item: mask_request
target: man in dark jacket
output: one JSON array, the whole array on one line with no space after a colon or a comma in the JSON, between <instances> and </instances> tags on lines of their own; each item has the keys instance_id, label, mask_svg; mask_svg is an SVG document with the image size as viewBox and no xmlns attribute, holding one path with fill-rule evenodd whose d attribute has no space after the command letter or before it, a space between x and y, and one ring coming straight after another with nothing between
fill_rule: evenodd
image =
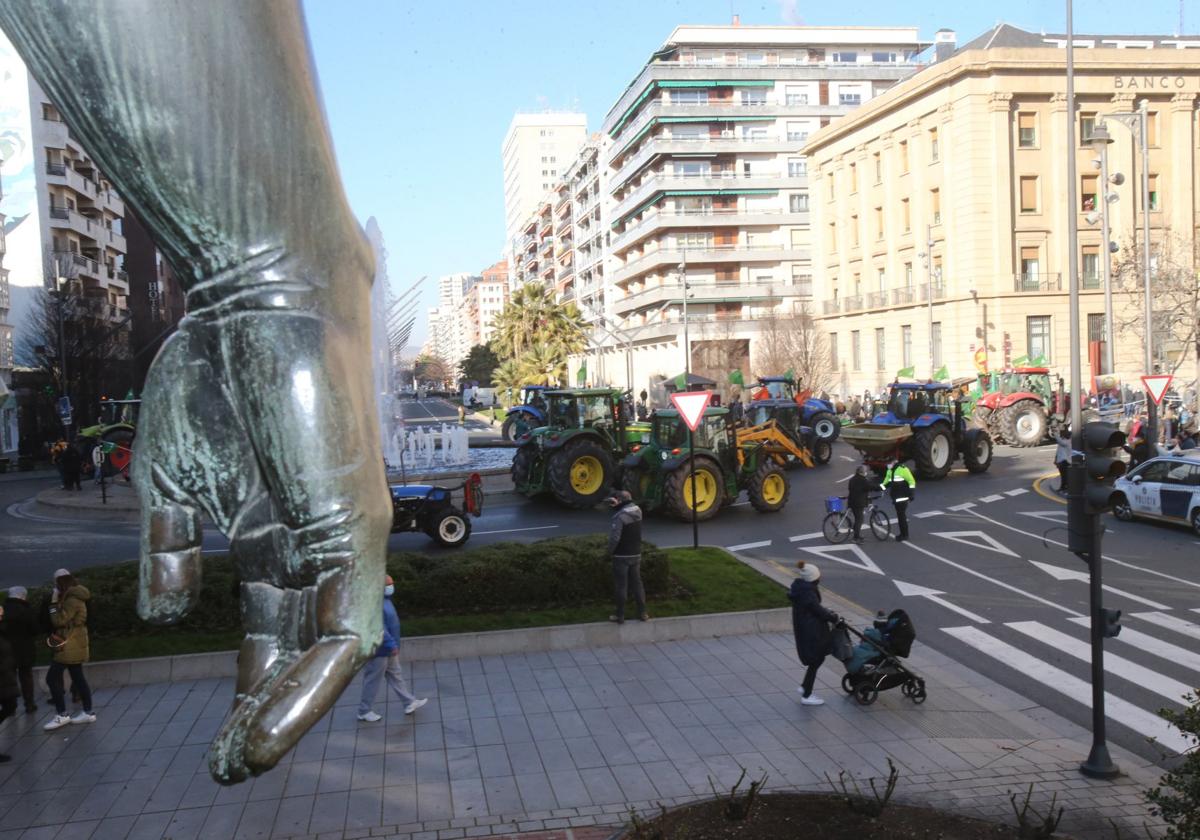
<instances>
[{"instance_id":1,"label":"man in dark jacket","mask_svg":"<svg viewBox=\"0 0 1200 840\"><path fill-rule=\"evenodd\" d=\"M63 487L67 490L81 490L80 479L82 467L82 458L77 447L77 441L73 441L65 447L60 456L60 463L63 473Z\"/></svg>"},{"instance_id":2,"label":"man in dark jacket","mask_svg":"<svg viewBox=\"0 0 1200 840\"><path fill-rule=\"evenodd\" d=\"M10 644L4 637L0 635L0 723L12 716L16 711L19 692L16 676L15 662ZM9 755L0 753L0 763L7 762L12 759ZM4 619L5 611L4 606L0 606L0 621Z\"/></svg>"},{"instance_id":3,"label":"man in dark jacket","mask_svg":"<svg viewBox=\"0 0 1200 840\"><path fill-rule=\"evenodd\" d=\"M624 614L627 596L631 590L636 603L639 618L643 621L648 621L643 583L640 574L642 510L633 502L630 492L622 490L617 492L606 501L613 510L608 547L613 566L614 584L615 613L609 616L610 621L620 624L624 623Z\"/></svg>"},{"instance_id":4,"label":"man in dark jacket","mask_svg":"<svg viewBox=\"0 0 1200 840\"><path fill-rule=\"evenodd\" d=\"M873 487L873 483L866 477L870 469L865 465L860 465L850 479L848 487L848 506L853 518L853 538L856 543L863 542L861 531L864 510L869 500L869 494Z\"/></svg>"},{"instance_id":5,"label":"man in dark jacket","mask_svg":"<svg viewBox=\"0 0 1200 840\"><path fill-rule=\"evenodd\" d=\"M28 593L24 586L12 586L4 605L4 616L0 623L0 635L7 639L11 647L16 675L19 680L25 710L28 714L36 711L33 678L33 670L35 659L35 643L41 632L36 609L27 602Z\"/></svg>"},{"instance_id":6,"label":"man in dark jacket","mask_svg":"<svg viewBox=\"0 0 1200 840\"><path fill-rule=\"evenodd\" d=\"M805 705L821 705L825 702L813 694L817 671L831 649L831 625L839 622L840 618L822 605L819 587L820 571L816 565L802 560L797 563L798 574L789 591L789 598L792 604L792 621L798 656L801 662L807 669L799 690L802 696L801 703Z\"/></svg>"}]
</instances>

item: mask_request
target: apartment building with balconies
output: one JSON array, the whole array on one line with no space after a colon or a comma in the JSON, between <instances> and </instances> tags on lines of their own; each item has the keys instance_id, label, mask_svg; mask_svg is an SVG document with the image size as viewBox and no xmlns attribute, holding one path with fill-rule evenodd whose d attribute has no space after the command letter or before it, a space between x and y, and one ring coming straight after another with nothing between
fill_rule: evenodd
<instances>
[{"instance_id":1,"label":"apartment building with balconies","mask_svg":"<svg viewBox=\"0 0 1200 840\"><path fill-rule=\"evenodd\" d=\"M607 169L602 163L604 144L603 135L595 134L585 143L568 169L565 178L571 196L573 217L574 279L573 294L569 297L575 301L585 319L592 321L606 314L605 295L605 275L606 231L603 223Z\"/></svg>"},{"instance_id":2,"label":"apartment building with balconies","mask_svg":"<svg viewBox=\"0 0 1200 840\"><path fill-rule=\"evenodd\" d=\"M812 298L812 245L810 237L808 161L800 151L810 135L919 70L916 57L926 46L916 28L733 26L679 26L636 76L604 119L606 201L607 301L615 333L631 347L636 383L678 373L683 367L684 276L688 287L689 356L694 370L711 366L714 348L728 367L756 370L763 321L803 311Z\"/></svg>"},{"instance_id":3,"label":"apartment building with balconies","mask_svg":"<svg viewBox=\"0 0 1200 840\"><path fill-rule=\"evenodd\" d=\"M996 369L1019 357L1042 357L1064 377L1069 373L1069 266L1064 36L1037 34L1001 24L813 136L804 148L812 180L816 314L831 340L842 394L878 388L906 367L925 377L945 364L951 376L974 375L977 350ZM1116 268L1142 236L1141 161L1130 132L1110 116L1109 172L1123 172L1124 184L1100 190L1097 155L1087 142L1097 122L1116 112L1133 112L1144 99L1147 104L1152 267L1167 245L1191 264L1200 212L1196 187L1200 173L1200 37L1076 36L1075 68L1078 253L1081 293L1081 337L1085 376L1104 374L1104 343L1109 340L1102 284L1105 249L1093 213L1108 194L1111 240L1123 250L1112 258ZM1115 372L1129 383L1145 372L1143 342L1136 329L1142 300L1118 288L1114 296ZM1190 349L1165 342L1157 351L1168 366ZM942 32L938 40L953 42L953 33Z\"/></svg>"},{"instance_id":4,"label":"apartment building with balconies","mask_svg":"<svg viewBox=\"0 0 1200 840\"><path fill-rule=\"evenodd\" d=\"M482 272L480 276L470 283L464 296L463 310L465 315L465 328L467 332L468 349L473 346L487 344L493 335L493 323L508 301L509 293L508 267L506 261L501 260Z\"/></svg>"},{"instance_id":5,"label":"apartment building with balconies","mask_svg":"<svg viewBox=\"0 0 1200 840\"><path fill-rule=\"evenodd\" d=\"M8 276L8 270L3 266L6 251L5 228L5 216L0 212L0 459L6 459L6 463L16 457L18 451L19 433L16 396L11 390L14 361L14 347L12 327L9 321L11 300ZM0 176L0 203L3 199L3 180Z\"/></svg>"}]
</instances>

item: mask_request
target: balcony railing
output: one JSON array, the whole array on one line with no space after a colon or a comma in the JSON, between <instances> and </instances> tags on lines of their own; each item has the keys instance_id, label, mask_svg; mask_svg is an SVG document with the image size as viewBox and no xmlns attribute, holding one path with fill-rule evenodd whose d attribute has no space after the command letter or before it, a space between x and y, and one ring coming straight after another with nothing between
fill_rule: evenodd
<instances>
[{"instance_id":1,"label":"balcony railing","mask_svg":"<svg viewBox=\"0 0 1200 840\"><path fill-rule=\"evenodd\" d=\"M69 208L63 206L51 205L48 210L50 219L68 220L70 215Z\"/></svg>"},{"instance_id":2,"label":"balcony railing","mask_svg":"<svg viewBox=\"0 0 1200 840\"><path fill-rule=\"evenodd\" d=\"M946 294L944 284L939 283L931 285L927 284L920 287L921 292L920 295L922 302L929 302L932 296L933 301L945 298Z\"/></svg>"},{"instance_id":3,"label":"balcony railing","mask_svg":"<svg viewBox=\"0 0 1200 840\"><path fill-rule=\"evenodd\" d=\"M835 314L841 311L841 300L836 298L823 301L822 307L823 313L827 315L831 314Z\"/></svg>"},{"instance_id":4,"label":"balcony railing","mask_svg":"<svg viewBox=\"0 0 1200 840\"><path fill-rule=\"evenodd\" d=\"M849 312L859 310L863 308L863 297L859 295L845 297L843 307L844 311Z\"/></svg>"},{"instance_id":5,"label":"balcony railing","mask_svg":"<svg viewBox=\"0 0 1200 840\"><path fill-rule=\"evenodd\" d=\"M1061 274L1019 273L1014 276L1014 292L1050 292L1061 291Z\"/></svg>"},{"instance_id":6,"label":"balcony railing","mask_svg":"<svg viewBox=\"0 0 1200 840\"><path fill-rule=\"evenodd\" d=\"M1085 274L1081 276L1081 288L1088 290L1095 290L1101 288L1101 277L1097 275Z\"/></svg>"},{"instance_id":7,"label":"balcony railing","mask_svg":"<svg viewBox=\"0 0 1200 840\"><path fill-rule=\"evenodd\" d=\"M63 177L66 177L67 168L65 164L48 162L46 165L46 170L47 174Z\"/></svg>"},{"instance_id":8,"label":"balcony railing","mask_svg":"<svg viewBox=\"0 0 1200 840\"><path fill-rule=\"evenodd\" d=\"M892 300L894 305L908 305L914 302L915 296L913 287L903 287L892 290Z\"/></svg>"},{"instance_id":9,"label":"balcony railing","mask_svg":"<svg viewBox=\"0 0 1200 840\"><path fill-rule=\"evenodd\" d=\"M886 291L868 292L867 299L867 307L872 309L887 306L888 295Z\"/></svg>"}]
</instances>

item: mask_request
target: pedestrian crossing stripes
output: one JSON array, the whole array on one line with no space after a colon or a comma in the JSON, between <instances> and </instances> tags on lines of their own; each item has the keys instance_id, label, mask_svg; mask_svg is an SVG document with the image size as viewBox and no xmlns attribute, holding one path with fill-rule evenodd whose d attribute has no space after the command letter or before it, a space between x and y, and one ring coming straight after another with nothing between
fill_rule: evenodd
<instances>
[{"instance_id":1,"label":"pedestrian crossing stripes","mask_svg":"<svg viewBox=\"0 0 1200 840\"><path fill-rule=\"evenodd\" d=\"M1091 706L1091 684L975 626L941 628L944 632L977 651L1087 708ZM1106 690L1105 695L1106 712L1109 719L1120 724L1176 753L1183 753L1191 747L1190 740L1154 712L1143 708Z\"/></svg>"},{"instance_id":2,"label":"pedestrian crossing stripes","mask_svg":"<svg viewBox=\"0 0 1200 840\"><path fill-rule=\"evenodd\" d=\"M1154 655L1177 663L1187 669L1200 673L1200 654L1190 649L1183 648L1127 626L1123 626L1116 642L1131 644ZM1090 619L1086 617L1077 617L1069 620L1083 626L1090 626Z\"/></svg>"},{"instance_id":3,"label":"pedestrian crossing stripes","mask_svg":"<svg viewBox=\"0 0 1200 840\"><path fill-rule=\"evenodd\" d=\"M1163 628L1174 631L1200 641L1200 627L1185 620L1167 614L1163 612L1139 612L1130 614L1131 616Z\"/></svg>"}]
</instances>

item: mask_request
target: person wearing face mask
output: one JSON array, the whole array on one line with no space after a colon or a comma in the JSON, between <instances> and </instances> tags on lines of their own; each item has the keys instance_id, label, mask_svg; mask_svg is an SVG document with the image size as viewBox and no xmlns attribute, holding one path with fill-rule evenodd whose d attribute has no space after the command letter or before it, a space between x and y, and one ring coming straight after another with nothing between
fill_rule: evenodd
<instances>
[{"instance_id":1,"label":"person wearing face mask","mask_svg":"<svg viewBox=\"0 0 1200 840\"><path fill-rule=\"evenodd\" d=\"M407 689L402 672L398 649L401 636L400 621L391 599L394 593L394 580L388 575L385 579L383 606L384 631L383 636L374 656L362 669L363 678L362 691L357 717L360 722L378 722L384 717L372 709L382 679L386 678L390 687L405 704L404 711L406 715L412 714L428 702L425 698L418 699Z\"/></svg>"}]
</instances>

